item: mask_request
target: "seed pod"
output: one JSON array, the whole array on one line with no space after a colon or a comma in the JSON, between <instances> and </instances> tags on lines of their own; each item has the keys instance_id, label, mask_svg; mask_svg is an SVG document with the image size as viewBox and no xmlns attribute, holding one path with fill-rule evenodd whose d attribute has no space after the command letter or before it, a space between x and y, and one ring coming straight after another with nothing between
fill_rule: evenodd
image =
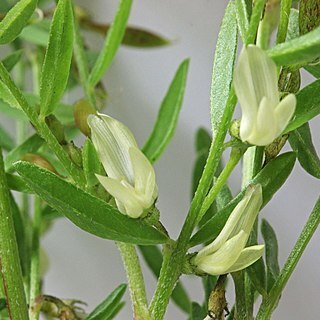
<instances>
[{"instance_id":1,"label":"seed pod","mask_svg":"<svg viewBox=\"0 0 320 320\"><path fill-rule=\"evenodd\" d=\"M65 134L64 131L64 127L57 118L53 115L50 115L46 117L46 123L58 141L59 143L63 145L66 144Z\"/></svg>"}]
</instances>

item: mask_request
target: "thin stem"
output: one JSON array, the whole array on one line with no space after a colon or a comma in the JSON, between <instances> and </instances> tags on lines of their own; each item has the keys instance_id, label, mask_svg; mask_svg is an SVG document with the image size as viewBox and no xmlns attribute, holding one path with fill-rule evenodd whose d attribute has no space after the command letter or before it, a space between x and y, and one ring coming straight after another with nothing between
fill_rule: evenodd
<instances>
[{"instance_id":1,"label":"thin stem","mask_svg":"<svg viewBox=\"0 0 320 320\"><path fill-rule=\"evenodd\" d=\"M267 299L263 301L260 307L256 320L266 320L270 319L272 313L277 303L284 288L293 272L303 253L313 235L317 228L320 222L320 198L319 198L300 235L284 266L280 273L279 277L274 284L271 290Z\"/></svg>"},{"instance_id":2,"label":"thin stem","mask_svg":"<svg viewBox=\"0 0 320 320\"><path fill-rule=\"evenodd\" d=\"M197 218L197 223L200 221L203 216L208 210L214 201L220 191L224 185L225 185L228 178L232 172L233 170L240 160L243 154L243 151L237 148L233 148L230 155L230 159L221 173L215 183L210 190L204 201Z\"/></svg>"},{"instance_id":3,"label":"thin stem","mask_svg":"<svg viewBox=\"0 0 320 320\"><path fill-rule=\"evenodd\" d=\"M117 245L122 257L128 280L129 284L131 299L133 307L134 315L134 320L147 320L152 319L149 313L148 308L148 303L145 288L144 281L141 269L139 260L134 246L132 245L120 242L116 242Z\"/></svg>"},{"instance_id":4,"label":"thin stem","mask_svg":"<svg viewBox=\"0 0 320 320\"><path fill-rule=\"evenodd\" d=\"M28 320L28 312L25 294L24 291L23 280L17 245L11 208L9 192L7 184L1 148L0 149L0 229L0 269L7 302L8 313L11 320Z\"/></svg>"},{"instance_id":5,"label":"thin stem","mask_svg":"<svg viewBox=\"0 0 320 320\"><path fill-rule=\"evenodd\" d=\"M285 42L286 37L288 28L289 21L290 11L292 4L292 0L281 0L281 5L280 18L277 36L276 41L277 44Z\"/></svg>"},{"instance_id":6,"label":"thin stem","mask_svg":"<svg viewBox=\"0 0 320 320\"><path fill-rule=\"evenodd\" d=\"M236 299L235 318L238 320L246 320L248 319L246 302L245 281L244 280L245 274L243 270L240 271L232 273L233 281L234 279L235 289Z\"/></svg>"},{"instance_id":7,"label":"thin stem","mask_svg":"<svg viewBox=\"0 0 320 320\"><path fill-rule=\"evenodd\" d=\"M257 35L258 28L262 15L265 6L266 0L256 0L253 8L249 26L246 42L246 45L254 43Z\"/></svg>"},{"instance_id":8,"label":"thin stem","mask_svg":"<svg viewBox=\"0 0 320 320\"><path fill-rule=\"evenodd\" d=\"M34 212L33 231L32 244L31 263L31 267L30 290L30 301L31 307L29 311L30 320L39 320L39 312L38 308L34 307L36 298L40 293L40 238L41 216L41 199L37 196L35 196L34 203Z\"/></svg>"},{"instance_id":9,"label":"thin stem","mask_svg":"<svg viewBox=\"0 0 320 320\"><path fill-rule=\"evenodd\" d=\"M161 270L156 290L149 309L154 318L158 320L163 319L172 291L181 273L182 262L187 251L189 240L198 220L198 216L200 212L203 202L207 194L220 159L223 149L223 142L225 138L227 130L227 127L222 127L217 133L211 146L206 165L201 178L196 192L191 204L189 212L183 226L175 247L164 261ZM221 120L221 123L230 123L236 102L236 98L233 89L230 93L226 109Z\"/></svg>"}]
</instances>

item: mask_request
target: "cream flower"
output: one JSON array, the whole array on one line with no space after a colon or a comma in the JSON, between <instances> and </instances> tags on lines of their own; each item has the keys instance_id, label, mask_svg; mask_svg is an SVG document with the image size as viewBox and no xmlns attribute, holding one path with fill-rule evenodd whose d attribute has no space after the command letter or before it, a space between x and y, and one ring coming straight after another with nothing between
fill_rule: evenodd
<instances>
[{"instance_id":1,"label":"cream flower","mask_svg":"<svg viewBox=\"0 0 320 320\"><path fill-rule=\"evenodd\" d=\"M133 218L138 218L146 212L154 203L158 194L158 190L153 167L149 161L139 148L130 130L124 125L118 121L106 115L101 114L97 115L91 115L88 118L88 123L91 129L91 134L92 140L104 168L108 177L97 175L100 182L104 187L115 199L118 209L123 213Z\"/></svg>"},{"instance_id":2,"label":"cream flower","mask_svg":"<svg viewBox=\"0 0 320 320\"><path fill-rule=\"evenodd\" d=\"M262 190L261 185L251 185L248 189L244 197L235 208L231 214L222 230L216 239L211 243L198 252L196 256L192 259L192 263L196 266L199 271L214 275L219 275L234 272L245 268L257 261L263 255L264 245L257 245L246 247L247 241L257 216L262 203Z\"/></svg>"},{"instance_id":3,"label":"cream flower","mask_svg":"<svg viewBox=\"0 0 320 320\"><path fill-rule=\"evenodd\" d=\"M277 67L271 58L269 58L265 51L254 45L250 45L243 48L238 60L234 75L234 88L242 109L242 115L240 127L240 136L241 140L257 146L264 146L270 144L281 134L288 124L294 113L296 104L296 97L292 94L287 95L284 99L280 101L278 87Z\"/></svg>"}]
</instances>

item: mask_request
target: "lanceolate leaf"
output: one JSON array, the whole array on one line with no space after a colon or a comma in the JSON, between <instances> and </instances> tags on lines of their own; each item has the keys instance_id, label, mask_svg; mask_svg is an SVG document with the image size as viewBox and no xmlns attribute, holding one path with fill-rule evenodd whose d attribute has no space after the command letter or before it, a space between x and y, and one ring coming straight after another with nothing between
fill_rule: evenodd
<instances>
[{"instance_id":1,"label":"lanceolate leaf","mask_svg":"<svg viewBox=\"0 0 320 320\"><path fill-rule=\"evenodd\" d=\"M14 141L13 139L5 129L0 126L0 147L7 151L13 149L14 147Z\"/></svg>"},{"instance_id":2,"label":"lanceolate leaf","mask_svg":"<svg viewBox=\"0 0 320 320\"><path fill-rule=\"evenodd\" d=\"M290 133L289 140L290 144L293 149L297 153L297 157L301 165L308 173L317 178L320 179L320 160L316 150L313 144L309 124L305 123L304 125Z\"/></svg>"},{"instance_id":3,"label":"lanceolate leaf","mask_svg":"<svg viewBox=\"0 0 320 320\"><path fill-rule=\"evenodd\" d=\"M237 34L237 25L235 7L234 2L229 2L222 23L217 42L213 67L211 90L211 119L213 134L215 136L219 130L221 125L221 121L226 107L233 78L233 72L238 39Z\"/></svg>"},{"instance_id":4,"label":"lanceolate leaf","mask_svg":"<svg viewBox=\"0 0 320 320\"><path fill-rule=\"evenodd\" d=\"M20 0L6 15L0 23L0 44L4 44L12 42L20 33L27 23L33 13L35 9L37 4L37 0Z\"/></svg>"},{"instance_id":5,"label":"lanceolate leaf","mask_svg":"<svg viewBox=\"0 0 320 320\"><path fill-rule=\"evenodd\" d=\"M157 160L173 136L177 123L179 114L182 104L186 83L189 61L185 60L179 67L159 110L158 117L153 130L148 140L142 150L149 159L149 160L153 162Z\"/></svg>"},{"instance_id":6,"label":"lanceolate leaf","mask_svg":"<svg viewBox=\"0 0 320 320\"><path fill-rule=\"evenodd\" d=\"M280 272L280 269L278 259L278 244L275 232L269 223L263 218L261 225L261 232L264 239L265 245L265 252L267 271L267 289L269 292L272 287Z\"/></svg>"},{"instance_id":7,"label":"lanceolate leaf","mask_svg":"<svg viewBox=\"0 0 320 320\"><path fill-rule=\"evenodd\" d=\"M292 170L295 162L296 156L294 152L289 152L281 155L268 163L253 179L249 184L261 184L263 191L263 205L267 204L278 189L281 187L288 177ZM217 236L222 229L232 211L243 197L245 193L245 189L239 194L211 219L204 225L199 230L190 240L190 247L194 246L201 243L204 243L213 239Z\"/></svg>"},{"instance_id":8,"label":"lanceolate leaf","mask_svg":"<svg viewBox=\"0 0 320 320\"><path fill-rule=\"evenodd\" d=\"M5 57L2 61L3 64L6 69L10 72L16 64L20 61L22 53L22 50L17 50Z\"/></svg>"},{"instance_id":9,"label":"lanceolate leaf","mask_svg":"<svg viewBox=\"0 0 320 320\"><path fill-rule=\"evenodd\" d=\"M42 71L40 89L40 95L41 107L40 112L42 116L46 116L52 113L55 107L60 100L63 94L67 84L71 63L73 48L73 14L71 0L60 0L57 6L54 14L50 31L49 43L47 49L43 66Z\"/></svg>"},{"instance_id":10,"label":"lanceolate leaf","mask_svg":"<svg viewBox=\"0 0 320 320\"><path fill-rule=\"evenodd\" d=\"M302 65L310 62L320 56L319 52L320 48L320 27L309 33L286 42L278 45L268 51L269 56L274 60L276 64L283 66L295 65L296 64Z\"/></svg>"},{"instance_id":11,"label":"lanceolate leaf","mask_svg":"<svg viewBox=\"0 0 320 320\"><path fill-rule=\"evenodd\" d=\"M295 113L292 119L283 133L287 133L294 130L298 128L316 116L320 113L320 97L319 93L320 87L320 80L318 80L305 87L296 95L297 103Z\"/></svg>"},{"instance_id":12,"label":"lanceolate leaf","mask_svg":"<svg viewBox=\"0 0 320 320\"><path fill-rule=\"evenodd\" d=\"M27 153L31 153L35 152L43 145L44 141L38 134L35 134L28 138L21 144L14 149L9 152L6 157L4 163L5 161L5 167L7 171L10 170L14 162L21 160L23 156Z\"/></svg>"},{"instance_id":13,"label":"lanceolate leaf","mask_svg":"<svg viewBox=\"0 0 320 320\"><path fill-rule=\"evenodd\" d=\"M236 11L238 26L241 37L244 43L246 40L247 34L249 27L249 21L248 14L247 1L245 0L237 0L235 1L236 7Z\"/></svg>"},{"instance_id":14,"label":"lanceolate leaf","mask_svg":"<svg viewBox=\"0 0 320 320\"><path fill-rule=\"evenodd\" d=\"M86 320L109 320L115 311L121 303L121 299L123 296L125 292L127 285L125 284L121 284L102 302L86 317Z\"/></svg>"},{"instance_id":15,"label":"lanceolate leaf","mask_svg":"<svg viewBox=\"0 0 320 320\"><path fill-rule=\"evenodd\" d=\"M121 0L114 20L108 32L104 45L98 58L94 66L89 78L89 82L91 86L95 86L101 79L107 70L111 63L120 45L123 38L125 32L126 26L129 16L132 3L132 0Z\"/></svg>"},{"instance_id":16,"label":"lanceolate leaf","mask_svg":"<svg viewBox=\"0 0 320 320\"><path fill-rule=\"evenodd\" d=\"M132 219L127 216L122 214L115 208L103 201L87 193L52 173L48 171L29 163L23 162L19 162L14 165L15 169L30 187L36 193L43 199L53 208L64 215L80 228L99 237L118 241L145 245L162 243L166 242L167 238L164 234L150 226L141 220L136 219Z\"/></svg>"}]
</instances>

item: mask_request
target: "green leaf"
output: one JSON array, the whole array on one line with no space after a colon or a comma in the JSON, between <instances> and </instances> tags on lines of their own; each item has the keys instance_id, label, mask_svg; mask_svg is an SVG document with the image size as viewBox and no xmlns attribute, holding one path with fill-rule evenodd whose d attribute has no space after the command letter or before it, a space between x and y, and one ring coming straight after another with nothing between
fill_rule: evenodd
<instances>
[{"instance_id":1,"label":"green leaf","mask_svg":"<svg viewBox=\"0 0 320 320\"><path fill-rule=\"evenodd\" d=\"M231 86L233 79L233 72L238 39L237 34L237 25L235 7L234 2L229 2L224 15L218 37L215 54L213 66L211 89L211 122L214 137L220 129L222 117L223 117L230 91Z\"/></svg>"},{"instance_id":2,"label":"green leaf","mask_svg":"<svg viewBox=\"0 0 320 320\"><path fill-rule=\"evenodd\" d=\"M46 19L39 22L29 25L23 29L19 37L24 40L33 44L38 45L43 47L47 47L49 40L50 28L50 24L49 20L46 20Z\"/></svg>"},{"instance_id":3,"label":"green leaf","mask_svg":"<svg viewBox=\"0 0 320 320\"><path fill-rule=\"evenodd\" d=\"M11 207L13 216L14 226L17 242L22 272L24 276L28 276L31 255L30 257L30 251L28 239L26 235L25 224L18 206L12 194L10 194Z\"/></svg>"},{"instance_id":4,"label":"green leaf","mask_svg":"<svg viewBox=\"0 0 320 320\"><path fill-rule=\"evenodd\" d=\"M248 14L247 1L245 0L237 0L235 1L236 7L236 13L238 25L238 28L242 39L244 43L245 43L249 27L249 21Z\"/></svg>"},{"instance_id":5,"label":"green leaf","mask_svg":"<svg viewBox=\"0 0 320 320\"><path fill-rule=\"evenodd\" d=\"M8 151L12 149L13 149L15 144L13 139L6 130L1 127L1 124L0 126L0 148L1 146L4 150Z\"/></svg>"},{"instance_id":6,"label":"green leaf","mask_svg":"<svg viewBox=\"0 0 320 320\"><path fill-rule=\"evenodd\" d=\"M250 14L250 9L252 8L252 11L250 19L249 28L247 34L245 45L246 43L246 45L254 43L255 40L257 35L258 27L264 11L266 0L258 0L254 1L254 4L253 9L252 6L252 0L244 0L246 1L249 14Z\"/></svg>"},{"instance_id":7,"label":"green leaf","mask_svg":"<svg viewBox=\"0 0 320 320\"><path fill-rule=\"evenodd\" d=\"M284 131L284 134L294 130L300 127L307 122L316 116L320 113L320 97L319 93L320 87L320 80L318 80L300 90L296 96L297 100L296 110L293 117Z\"/></svg>"},{"instance_id":8,"label":"green leaf","mask_svg":"<svg viewBox=\"0 0 320 320\"><path fill-rule=\"evenodd\" d=\"M87 183L88 186L91 187L99 183L95 175L96 174L101 174L102 172L102 166L95 149L91 140L87 139L84 144L82 153L83 163L83 167L85 176Z\"/></svg>"},{"instance_id":9,"label":"green leaf","mask_svg":"<svg viewBox=\"0 0 320 320\"><path fill-rule=\"evenodd\" d=\"M304 125L295 130L290 133L289 140L291 146L293 150L297 152L297 157L301 165L308 173L317 178L320 179L320 160L316 150L313 144L309 124L305 123Z\"/></svg>"},{"instance_id":10,"label":"green leaf","mask_svg":"<svg viewBox=\"0 0 320 320\"><path fill-rule=\"evenodd\" d=\"M20 175L34 192L38 194L43 199L53 208L64 215L80 228L99 237L114 240L136 244L148 245L153 244L164 243L168 240L164 234L139 219L132 219L127 216L122 214L116 209L107 203L85 192L74 185L60 178L51 172L26 162L19 162L14 165L14 168Z\"/></svg>"},{"instance_id":11,"label":"green leaf","mask_svg":"<svg viewBox=\"0 0 320 320\"><path fill-rule=\"evenodd\" d=\"M111 63L120 45L123 38L125 32L126 26L129 16L132 3L132 0L121 0L115 17L113 22L107 34L106 39L100 54L97 60L89 77L89 82L92 87L96 85L101 79L107 70Z\"/></svg>"},{"instance_id":12,"label":"green leaf","mask_svg":"<svg viewBox=\"0 0 320 320\"><path fill-rule=\"evenodd\" d=\"M10 170L12 167L14 162L21 160L23 156L27 153L33 153L35 152L43 145L44 141L38 134L35 134L28 138L21 144L9 152L6 157L4 162L5 164L6 171Z\"/></svg>"},{"instance_id":13,"label":"green leaf","mask_svg":"<svg viewBox=\"0 0 320 320\"><path fill-rule=\"evenodd\" d=\"M6 69L10 72L19 61L20 61L22 53L22 50L17 50L5 57L2 61L3 64Z\"/></svg>"},{"instance_id":14,"label":"green leaf","mask_svg":"<svg viewBox=\"0 0 320 320\"><path fill-rule=\"evenodd\" d=\"M267 287L268 293L272 287L280 272L280 269L278 259L278 244L275 232L269 223L264 219L262 219L261 228L262 235L264 239L265 245L265 251L267 271Z\"/></svg>"},{"instance_id":15,"label":"green leaf","mask_svg":"<svg viewBox=\"0 0 320 320\"><path fill-rule=\"evenodd\" d=\"M155 276L158 278L160 273L161 267L163 260L162 254L160 250L157 246L138 246L147 264ZM172 293L171 298L179 308L187 313L191 312L190 311L191 307L191 302L189 297L186 291L180 281L179 281L175 287Z\"/></svg>"},{"instance_id":16,"label":"green leaf","mask_svg":"<svg viewBox=\"0 0 320 320\"><path fill-rule=\"evenodd\" d=\"M171 139L174 133L177 123L180 110L182 105L186 82L189 63L189 60L184 60L181 64L178 69L165 97L162 102L154 128L148 140L142 150L151 162L155 162L160 156Z\"/></svg>"},{"instance_id":17,"label":"green leaf","mask_svg":"<svg viewBox=\"0 0 320 320\"><path fill-rule=\"evenodd\" d=\"M286 41L299 37L299 12L297 9L293 9L293 7L290 11L289 21L287 34Z\"/></svg>"},{"instance_id":18,"label":"green leaf","mask_svg":"<svg viewBox=\"0 0 320 320\"><path fill-rule=\"evenodd\" d=\"M52 113L63 95L65 89L68 81L73 49L73 14L72 5L70 0L60 0L56 8L51 25L49 41L42 69L40 88L40 105L41 107L40 112L42 116L46 116Z\"/></svg>"},{"instance_id":19,"label":"green leaf","mask_svg":"<svg viewBox=\"0 0 320 320\"><path fill-rule=\"evenodd\" d=\"M192 302L192 304L191 315L190 320L203 320L206 316L206 312L198 303L194 302Z\"/></svg>"},{"instance_id":20,"label":"green leaf","mask_svg":"<svg viewBox=\"0 0 320 320\"><path fill-rule=\"evenodd\" d=\"M202 128L199 128L196 134L196 151L199 155L200 154L204 151L208 153L212 142L212 139L210 135L206 129Z\"/></svg>"},{"instance_id":21,"label":"green leaf","mask_svg":"<svg viewBox=\"0 0 320 320\"><path fill-rule=\"evenodd\" d=\"M32 193L32 192L29 187L20 176L15 175L7 173L6 176L9 189L12 190L24 193Z\"/></svg>"},{"instance_id":22,"label":"green leaf","mask_svg":"<svg viewBox=\"0 0 320 320\"><path fill-rule=\"evenodd\" d=\"M271 199L276 192L284 183L292 171L296 158L295 152L288 152L279 156L267 164L252 180L249 184L261 184L263 191L263 205L266 205ZM245 189L239 193L239 194L211 219L204 225L199 230L190 240L190 247L213 240L221 231L232 211L241 200L245 193Z\"/></svg>"},{"instance_id":23,"label":"green leaf","mask_svg":"<svg viewBox=\"0 0 320 320\"><path fill-rule=\"evenodd\" d=\"M297 65L295 64L303 65L307 64L315 59L320 56L320 27L304 35L291 40L284 43L279 44L267 51L269 55L277 65L284 66Z\"/></svg>"},{"instance_id":24,"label":"green leaf","mask_svg":"<svg viewBox=\"0 0 320 320\"><path fill-rule=\"evenodd\" d=\"M265 267L264 260L261 258L258 260L253 264L246 268L246 271L255 289L264 297L266 297L266 292L267 294L266 287L266 280L267 282Z\"/></svg>"},{"instance_id":25,"label":"green leaf","mask_svg":"<svg viewBox=\"0 0 320 320\"><path fill-rule=\"evenodd\" d=\"M102 302L84 319L89 320L106 320L111 319L111 317L118 306L121 302L121 300L125 292L127 285L125 284L121 284Z\"/></svg>"},{"instance_id":26,"label":"green leaf","mask_svg":"<svg viewBox=\"0 0 320 320\"><path fill-rule=\"evenodd\" d=\"M20 0L6 15L0 23L0 44L4 44L12 42L20 33L25 26L32 15L35 9L37 4L37 0Z\"/></svg>"}]
</instances>

